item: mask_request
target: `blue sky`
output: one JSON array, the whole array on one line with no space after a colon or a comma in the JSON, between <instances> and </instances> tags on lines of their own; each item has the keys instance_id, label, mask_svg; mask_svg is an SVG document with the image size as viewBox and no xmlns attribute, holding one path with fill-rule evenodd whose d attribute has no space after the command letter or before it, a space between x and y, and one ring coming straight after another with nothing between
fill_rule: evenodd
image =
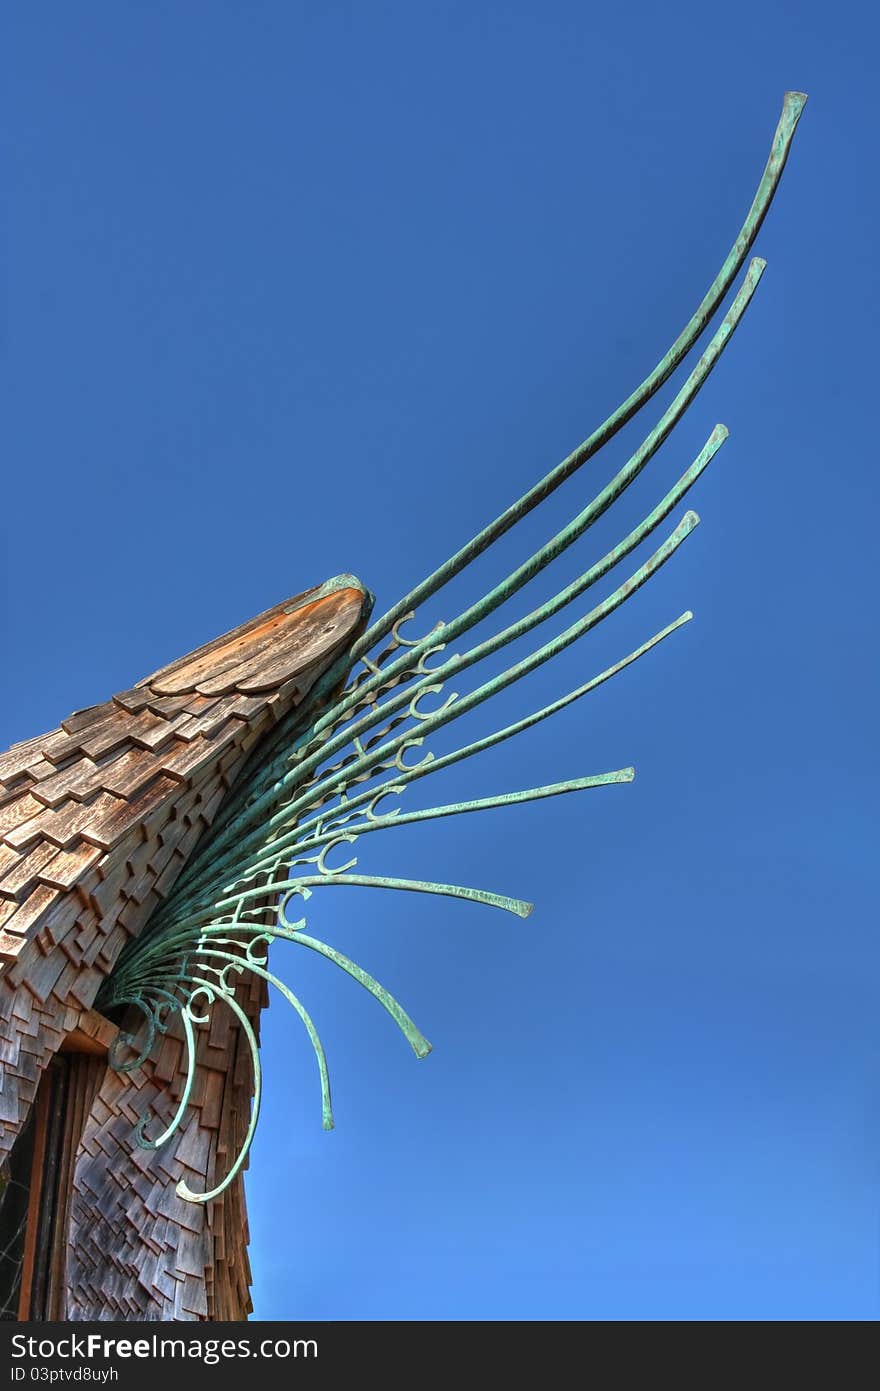
<instances>
[{"instance_id":1,"label":"blue sky","mask_svg":"<svg viewBox=\"0 0 880 1391\"><path fill-rule=\"evenodd\" d=\"M318 1022L332 1065L337 1131L323 1134L312 1055L297 1019L277 1000L264 1020L266 1101L248 1180L256 1316L286 1318L875 1319L880 1311L880 954L869 847L876 824L876 347L875 6L766 3L743 13L702 5L224 3L30 5L5 16L6 266L3 682L0 745L35 734L298 590L349 569L389 604L582 439L649 370L697 304L733 239L759 179L786 87L811 94L782 187L757 245L769 268L732 347L674 436L624 501L552 572L538 598L568 581L655 504L721 420L732 436L690 498L704 522L664 573L594 635L468 724L473 736L568 691L690 606L697 620L635 668L542 728L431 785L431 800L452 800L636 764L635 784L372 839L362 869L474 884L534 900L528 923L472 905L352 891L313 899L313 930L354 956L399 997L436 1047L418 1064L381 1009L325 963L279 949L274 960ZM500 545L480 574L500 575L554 531L621 463L680 383L680 373L633 427Z\"/></svg>"}]
</instances>

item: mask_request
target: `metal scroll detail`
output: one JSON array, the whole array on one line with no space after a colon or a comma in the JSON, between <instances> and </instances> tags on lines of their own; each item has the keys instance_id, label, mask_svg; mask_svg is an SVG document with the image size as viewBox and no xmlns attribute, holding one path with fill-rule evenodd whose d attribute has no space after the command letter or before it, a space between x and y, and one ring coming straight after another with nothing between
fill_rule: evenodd
<instances>
[{"instance_id":1,"label":"metal scroll detail","mask_svg":"<svg viewBox=\"0 0 880 1391\"><path fill-rule=\"evenodd\" d=\"M99 1008L136 1005L147 1025L139 1051L131 1034L120 1039L112 1060L121 1070L139 1066L175 1014L181 1017L187 1053L187 1078L174 1117L162 1133L149 1138L144 1120L137 1127L137 1143L152 1149L168 1141L185 1115L195 1075L197 1032L215 1006L231 1009L251 1050L255 1081L252 1114L242 1149L223 1180L204 1194L177 1185L181 1197L203 1203L223 1192L242 1167L253 1137L260 1106L260 1063L255 1031L235 992L243 972L260 978L279 991L299 1014L313 1048L319 1072L325 1129L333 1126L327 1063L319 1035L302 1002L268 968L268 947L281 938L322 955L368 990L389 1013L419 1058L431 1047L399 1003L359 965L306 931L306 908L313 891L346 885L467 899L526 917L531 904L482 889L359 873L356 849L363 837L421 822L628 782L635 776L631 767L467 802L404 811L398 802L413 785L523 732L582 698L638 660L692 618L687 611L621 659L552 703L498 730L437 755L426 746L433 736L547 663L614 613L666 564L700 521L689 509L657 548L607 595L560 632L463 694L450 687L473 668L564 611L629 558L670 516L720 449L729 432L717 424L696 458L642 522L578 577L537 607L457 653L449 649L543 572L594 524L642 472L696 397L735 331L759 283L766 263L754 258L724 318L675 398L608 484L536 552L459 612L418 638L406 635L420 608L596 454L660 389L706 329L745 262L778 184L806 97L789 92L755 201L721 270L688 324L649 376L582 445L372 625L320 683L310 708L318 718L294 714L281 724L236 784L209 831L141 937L126 949L98 999Z\"/></svg>"}]
</instances>

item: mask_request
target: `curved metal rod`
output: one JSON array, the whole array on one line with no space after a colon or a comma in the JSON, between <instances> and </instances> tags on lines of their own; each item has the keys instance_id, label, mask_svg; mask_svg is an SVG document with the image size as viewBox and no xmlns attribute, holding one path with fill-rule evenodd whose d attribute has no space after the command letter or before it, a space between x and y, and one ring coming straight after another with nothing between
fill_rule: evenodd
<instances>
[{"instance_id":1,"label":"curved metal rod","mask_svg":"<svg viewBox=\"0 0 880 1391\"><path fill-rule=\"evenodd\" d=\"M286 782L299 781L334 754L355 744L359 755L350 754L335 766L324 768L315 778L325 780L331 775L348 773L367 751L359 744L361 735L404 705L411 709L423 695L442 690L442 683L486 658L555 615L605 576L655 530L692 487L729 435L725 426L717 425L693 463L649 515L606 555L546 603L463 655L453 656L414 687L404 688L383 704L373 707L360 719L322 742L321 748L301 762L274 785L279 794ZM631 481L621 482L629 468L628 464L593 502L529 562L513 574L517 582L512 593L571 544ZM214 878L223 865L222 837L212 842L213 849L210 863L182 884L176 898L191 897L194 889L207 878ZM455 619L453 637L485 616L481 601L462 616L475 615L465 624ZM229 852L238 858L245 845L253 844L253 835ZM490 594L495 608L503 599L500 585ZM453 695L438 710L430 713L429 719L452 706ZM400 749L396 761L402 773L412 769L402 763L403 753ZM248 819L257 812L258 798L249 807ZM317 784L313 779L305 785L309 791ZM747 303L746 286L740 294ZM425 723L425 717L418 711L418 719Z\"/></svg>"},{"instance_id":2,"label":"curved metal rod","mask_svg":"<svg viewBox=\"0 0 880 1391\"><path fill-rule=\"evenodd\" d=\"M134 995L125 998L125 1003L139 1009L143 1015L147 1026L147 1038L145 1043L136 1053L135 1057L124 1062L120 1060L119 1052L122 1047L134 1049L136 1034L130 1031L119 1032L112 1041L108 1050L108 1061L114 1070L122 1072L133 1071L143 1063L149 1055L155 1040L156 1028L154 1012L145 1001Z\"/></svg>"},{"instance_id":3,"label":"curved metal rod","mask_svg":"<svg viewBox=\"0 0 880 1391\"><path fill-rule=\"evenodd\" d=\"M210 925L213 917L244 900L255 901L270 895L286 895L285 902L306 889L330 886L344 886L394 889L463 899L502 909L525 919L531 912L533 905L517 899L470 887L404 879L349 874L331 876L325 875L306 876L296 879L282 878L222 899L170 925L172 931L183 931L189 928L199 929L204 925ZM154 941L165 946L165 939L158 932ZM220 924L226 929L230 924Z\"/></svg>"},{"instance_id":4,"label":"curved metal rod","mask_svg":"<svg viewBox=\"0 0 880 1391\"><path fill-rule=\"evenodd\" d=\"M240 920L236 922L213 923L179 932L168 930L155 940L159 949L154 958L154 969L161 969L164 958L175 955L179 950L186 950L190 956L197 956L207 941L216 944L227 943L238 947L245 952L245 956L236 958L245 969L253 962L260 965L265 964L265 957L258 961L248 954L256 943L262 940L269 941L279 938L290 940L291 928L279 928L276 923L272 925L249 923ZM204 983L200 978L184 975L176 977L179 981ZM153 977L146 973L140 983L149 982ZM310 891L306 891L305 897L310 896Z\"/></svg>"},{"instance_id":5,"label":"curved metal rod","mask_svg":"<svg viewBox=\"0 0 880 1391\"><path fill-rule=\"evenodd\" d=\"M695 512L687 512L672 534L637 571L602 602L557 637L541 646L527 658L457 701L449 709L424 722L417 737L422 741L431 733L462 715L552 658L594 627L640 589L666 562L700 521ZM314 784L270 819L264 832L245 837L235 856L240 865L248 850L261 851L267 833L276 828L282 833L299 811L308 811L316 798L324 795L324 799L340 787L345 788L349 772L336 773ZM584 694L642 655L692 616L689 612L624 660L598 677L579 693ZM450 754L442 758L433 758L393 776L394 785L404 785L429 772L435 772L449 764ZM271 842L271 850L265 850L257 862L261 868L281 850L299 841L304 827L311 824L308 819ZM398 751L406 743L407 733L402 733L398 738L378 747L359 762L362 769L370 769ZM222 858L219 866L210 867L189 889L183 902L188 906L197 903L197 896L207 884L207 874L214 880L221 871L228 875L235 872L222 864ZM357 797L349 798L348 809L378 794L381 788L375 785ZM553 705L537 718L544 718L561 707ZM528 723L537 723L538 719L528 715ZM578 695L574 694L564 700L566 705ZM477 753L478 746L470 746L470 754ZM526 725L519 725L515 731L511 726L508 736ZM254 872L254 867L247 867L247 872ZM240 876L231 883L242 882Z\"/></svg>"},{"instance_id":6,"label":"curved metal rod","mask_svg":"<svg viewBox=\"0 0 880 1391\"><path fill-rule=\"evenodd\" d=\"M306 919L288 922L287 907L326 883L430 893L482 902L525 916L532 905L476 889L348 873L356 860L333 872L324 859L333 846L373 830L510 804L630 778L631 770L470 802L378 817L374 810L383 796L507 738L559 710L621 668L689 618L689 614L599 678L531 716L437 760L430 752L416 766L403 763L405 752L555 656L625 602L666 561L699 520L691 511L654 555L608 598L558 636L460 700L451 695L434 711L422 713L420 702L450 679L549 618L605 574L659 524L703 469L727 434L718 426L697 460L654 512L602 559L545 604L493 636L431 670L426 661L494 611L546 567L604 513L645 467L701 388L743 314L765 265L754 259L729 312L681 390L630 460L578 515L517 569L449 622L412 641L399 634L405 619L579 469L653 396L703 333L747 256L777 186L805 97L789 92L761 184L736 243L694 316L650 375L584 443L372 625L315 686L330 704L313 724L284 721L284 738L274 735L241 794L235 792L172 895L153 920L150 941L138 944L127 965L123 953L113 989L142 1011L147 1023L148 1045L127 1068L137 1067L167 1024L163 1010L181 1007L187 1056L185 1085L173 1119L156 1141L146 1139L146 1116L137 1121L137 1143L155 1149L180 1127L194 1085L197 1040L193 1025L209 1018L194 1011L200 997L213 1007L220 995L237 1018L251 1051L254 1073L253 1105L242 1147L223 1181L206 1193L194 1194L183 1181L176 1186L180 1197L203 1204L223 1192L240 1172L255 1132L261 1100L261 1072L255 1030L236 997L230 974L249 970L279 989L300 1013L314 1047L321 1075L325 1126L332 1123L326 1058L310 1017L285 984L267 970L264 946L282 936L327 956L371 992L393 1016L420 1057L431 1048L396 1001L374 979L335 949L301 931ZM212 881L221 883L243 863L247 883L259 872L269 881L213 902ZM289 845L300 863L316 863L318 872L295 881L281 876ZM341 672L360 659L366 671L335 699ZM182 1007L156 978L192 987ZM404 705L421 730L393 733L408 717L387 718ZM244 919L269 912L277 918L275 927ZM292 736L297 761L292 768L283 744ZM356 807L367 805L366 822L351 824ZM365 781L374 784L352 799L346 791ZM375 661L366 656L383 639L387 646ZM114 1056L122 1043L135 1044L133 1034L115 1040ZM229 906L235 910L227 922L215 920ZM336 751L347 749L341 762L328 766ZM313 815L315 809L336 801L336 808ZM314 848L320 853L302 860L302 851ZM186 974L192 963L203 975ZM311 841L302 837L314 825Z\"/></svg>"},{"instance_id":7,"label":"curved metal rod","mask_svg":"<svg viewBox=\"0 0 880 1391\"><path fill-rule=\"evenodd\" d=\"M316 938L289 928L284 934L287 939L310 948L331 961L352 977L372 995L390 1015L406 1038L416 1056L421 1060L432 1051L432 1046L398 1002L385 988L362 968L334 948Z\"/></svg>"},{"instance_id":8,"label":"curved metal rod","mask_svg":"<svg viewBox=\"0 0 880 1391\"><path fill-rule=\"evenodd\" d=\"M421 724L418 740L422 740L544 664L600 623L642 587L667 561L700 522L696 512L688 511L666 541L624 582L605 600L555 638L534 651L530 655ZM353 781L350 767L314 783L269 818L262 830L245 837L235 851L239 864L252 850L261 851L272 832L283 832L300 812L311 809L318 799L327 800L330 795L336 795ZM358 780L365 780L370 771L396 755L413 737L412 731L405 731L394 739L371 750L357 765ZM403 771L405 775L436 768L437 759ZM276 854L284 836L280 835L271 844L271 856ZM195 901L200 885L192 885L187 890ZM172 910L166 907L159 915L159 922ZM250 897L258 896L257 889L248 892Z\"/></svg>"},{"instance_id":9,"label":"curved metal rod","mask_svg":"<svg viewBox=\"0 0 880 1391\"><path fill-rule=\"evenodd\" d=\"M704 353L669 407L629 460L576 518L499 584L442 629L442 635L447 642L480 622L545 568L599 519L645 468L707 380L749 304L767 263L760 258L754 258L731 306ZM355 725L321 741L317 749L301 757L263 793L213 839L214 852L218 854L231 839L242 835L254 818L262 815L288 785L295 785L351 739L404 702L398 697L370 711ZM375 677L341 697L328 712L318 718L314 726L316 736L336 725L345 712L358 706L371 687L386 683L405 672L419 650L418 643ZM726 428L718 425L694 465L696 478L726 438ZM447 675L450 663L445 663L432 676ZM574 594L559 599L558 608L570 601ZM421 640L426 647L432 641L431 633ZM426 676L418 685L425 687L431 678ZM543 620L539 613L532 625ZM410 700L414 695L413 688L408 688ZM691 483L682 487L682 497ZM586 581L585 587L594 582L595 577Z\"/></svg>"},{"instance_id":10,"label":"curved metal rod","mask_svg":"<svg viewBox=\"0 0 880 1391\"><path fill-rule=\"evenodd\" d=\"M548 719L621 672L695 617L689 609L647 641L581 686L522 719L438 758L427 768L416 768L404 778L394 778L376 787L370 787L345 802L346 814L353 814L365 804L375 805L382 798L401 791L414 782L493 747ZM303 834L327 819L328 811L320 811L315 815L300 822L285 836L280 836L271 845L291 848L298 845ZM258 860L247 868L247 876L260 874L267 865ZM231 893L239 883L247 882L244 875L226 884L221 893Z\"/></svg>"},{"instance_id":11,"label":"curved metal rod","mask_svg":"<svg viewBox=\"0 0 880 1391\"><path fill-rule=\"evenodd\" d=\"M679 546L700 522L696 512L689 511L668 538L637 571L607 598L556 638L546 643L516 664L460 699L450 709L440 712L420 726L420 737L424 738L460 717L550 660L601 622L641 588L671 557ZM268 819L264 827L263 836L289 823L298 812L309 809L315 798L347 784L350 774L339 774L315 784ZM358 765L361 775L394 755L407 740L406 732L371 751ZM239 848L242 852L250 847L252 838L248 837ZM262 845L262 834L258 839Z\"/></svg>"},{"instance_id":12,"label":"curved metal rod","mask_svg":"<svg viewBox=\"0 0 880 1391\"><path fill-rule=\"evenodd\" d=\"M327 876L343 874L354 868L358 862L357 857L353 857L342 865L334 868L326 864L326 856L338 845L345 843L355 844L357 837L346 831L340 833L340 829L335 829L328 837L327 841L316 860L317 868L319 873Z\"/></svg>"},{"instance_id":13,"label":"curved metal rod","mask_svg":"<svg viewBox=\"0 0 880 1391\"><path fill-rule=\"evenodd\" d=\"M669 436L705 383L742 318L762 277L766 262L756 257L751 262L745 279L722 323L685 383L653 429L608 484L563 528L509 575L443 627L442 634L446 645L487 617L540 573L594 525L639 476ZM679 498L687 491L728 435L727 427L717 424L696 462L693 477L682 478ZM370 681L362 687L343 696L333 709L320 717L315 726L317 733L362 700L372 687ZM381 672L382 683L392 681L406 671L416 653L405 652ZM432 673L435 678L443 675L449 663L444 663ZM295 766L300 772L309 759L299 759ZM322 748L322 755L329 753L336 741L334 737L326 749ZM390 702L380 708L385 712L394 705ZM669 502L667 513L675 503ZM372 684L379 685L379 677Z\"/></svg>"},{"instance_id":14,"label":"curved metal rod","mask_svg":"<svg viewBox=\"0 0 880 1391\"><path fill-rule=\"evenodd\" d=\"M174 1134L181 1122L187 1108L195 1078L196 1056L196 1047L190 1007L195 997L201 993L209 994L207 986L204 991L198 990L192 993L181 1009L181 1016L184 1028L187 1053L187 1073L183 1091L174 1116L164 1131L153 1141L148 1140L145 1133L145 1128L150 1118L144 1114L138 1121L135 1130L137 1144L143 1149L152 1150L160 1148Z\"/></svg>"},{"instance_id":15,"label":"curved metal rod","mask_svg":"<svg viewBox=\"0 0 880 1391\"><path fill-rule=\"evenodd\" d=\"M718 274L688 324L645 380L578 448L477 535L373 623L351 650L355 659L370 650L408 609L413 609L436 592L471 562L477 555L546 498L612 438L654 394L665 383L705 330L744 262L767 213L782 174L797 124L807 99L804 93L787 92L761 181L743 225Z\"/></svg>"},{"instance_id":16,"label":"curved metal rod","mask_svg":"<svg viewBox=\"0 0 880 1391\"><path fill-rule=\"evenodd\" d=\"M308 1012L297 997L282 980L267 969L264 965L252 959L245 959L212 947L199 947L197 958L206 957L225 960L229 963L258 976L279 991L298 1014L307 1031L318 1065L322 1098L322 1125L325 1130L332 1130L334 1126L328 1068L324 1048L316 1028ZM297 940L284 932L285 939ZM272 936L282 935L272 932Z\"/></svg>"},{"instance_id":17,"label":"curved metal rod","mask_svg":"<svg viewBox=\"0 0 880 1391\"><path fill-rule=\"evenodd\" d=\"M632 782L636 773L633 766L601 774L564 781L540 787L452 804L442 805L400 814L399 809L383 818L375 817L355 824L350 828L352 840L372 832L425 821L501 808L599 787ZM332 829L300 843L297 851L311 849L332 841Z\"/></svg>"},{"instance_id":18,"label":"curved metal rod","mask_svg":"<svg viewBox=\"0 0 880 1391\"><path fill-rule=\"evenodd\" d=\"M258 1044L251 1024L245 1012L231 993L218 992L218 997L225 1002L237 1017L245 1035L251 1054L254 1079L254 1087L249 1125L240 1151L224 1179L211 1190L199 1194L190 1189L183 1179L178 1183L175 1190L178 1196L187 1201L205 1203L218 1196L229 1186L241 1168L250 1149L258 1120L261 1100L262 1082Z\"/></svg>"},{"instance_id":19,"label":"curved metal rod","mask_svg":"<svg viewBox=\"0 0 880 1391\"><path fill-rule=\"evenodd\" d=\"M297 880L285 880L281 884L270 886L282 892L287 889L287 900L292 899L304 888L325 887L329 886L379 888L457 898L501 909L522 918L528 917L533 910L534 905L521 900L469 887L389 877L347 874L339 877L308 876Z\"/></svg>"},{"instance_id":20,"label":"curved metal rod","mask_svg":"<svg viewBox=\"0 0 880 1391\"><path fill-rule=\"evenodd\" d=\"M686 611L680 617L650 638L638 648L579 687L553 702L509 725L447 754L439 756L429 771L440 771L497 745L542 722L594 690L625 669L692 619L692 611ZM407 784L416 781L420 770L415 770L413 776L407 779Z\"/></svg>"},{"instance_id":21,"label":"curved metal rod","mask_svg":"<svg viewBox=\"0 0 880 1391\"><path fill-rule=\"evenodd\" d=\"M529 632L573 602L612 570L656 530L693 486L730 434L724 425L717 425L695 460L672 488L642 522L584 573L541 606L461 655L453 655L432 673L435 683L429 687L422 684L400 691L333 737L319 752L295 766L298 774L307 772L379 721L409 702L410 706L429 690L440 689L441 685ZM592 502L578 517L533 558L535 566L530 561L515 574L524 583L582 534L582 519L589 514L596 515ZM455 619L453 638L474 625L469 621L464 628ZM468 611L480 610L473 624L488 615L479 604ZM522 586L518 583L512 593Z\"/></svg>"},{"instance_id":22,"label":"curved metal rod","mask_svg":"<svg viewBox=\"0 0 880 1391\"><path fill-rule=\"evenodd\" d=\"M786 163L793 137L807 98L802 92L787 92L768 158L753 202L737 237L717 275L688 324L645 380L587 440L517 501L371 625L352 649L352 660L361 659L419 603L434 593L550 494L610 440L657 391L686 356L707 327L745 261L767 213ZM235 792L215 824L214 839L241 814L242 806L251 807L267 794L252 788L240 798ZM316 690L332 692L349 657L339 658L332 671L320 680ZM313 731L306 729L286 745L307 746L315 736ZM275 775L270 763L259 782L271 784ZM183 883L192 878L188 865L184 870ZM192 872L197 870L198 860L192 861ZM285 741L277 738L279 749ZM336 719L332 713L324 721Z\"/></svg>"},{"instance_id":23,"label":"curved metal rod","mask_svg":"<svg viewBox=\"0 0 880 1391\"><path fill-rule=\"evenodd\" d=\"M122 994L112 1003L129 1005L140 1009L147 1023L147 1040L131 1059L122 1062L119 1057L120 1046L134 1049L136 1034L120 1031L112 1041L108 1050L108 1061L113 1070L125 1073L133 1071L142 1065L152 1050L157 1032L166 1032L168 1025L163 1025L158 1015L158 1010L163 1004L174 1010L180 1009L180 1001L169 992L158 986L145 986L141 989ZM143 996L147 989L152 993L164 997L157 1006L151 1005Z\"/></svg>"}]
</instances>

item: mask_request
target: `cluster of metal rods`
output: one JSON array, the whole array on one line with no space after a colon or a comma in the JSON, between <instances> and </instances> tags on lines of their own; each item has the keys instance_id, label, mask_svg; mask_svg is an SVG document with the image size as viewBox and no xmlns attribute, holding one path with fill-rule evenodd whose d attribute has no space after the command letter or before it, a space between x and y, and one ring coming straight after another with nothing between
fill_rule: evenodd
<instances>
[{"instance_id":1,"label":"cluster of metal rods","mask_svg":"<svg viewBox=\"0 0 880 1391\"><path fill-rule=\"evenodd\" d=\"M425 751L417 763L404 760L434 734L511 686L583 637L630 598L669 560L700 520L689 510L654 552L604 599L557 635L465 695L449 694L432 711L422 708L429 697L442 697L450 682L564 610L619 565L666 520L690 490L727 438L727 428L717 424L692 464L642 522L580 576L544 603L463 652L445 656L449 647L527 585L586 532L638 477L691 405L733 335L759 283L766 263L753 258L724 318L675 398L618 473L575 517L518 567L455 617L415 640L402 636L401 628L432 597L595 455L660 389L706 329L745 262L778 185L805 98L789 92L759 188L739 235L712 285L688 324L653 371L608 419L567 458L367 629L323 679L309 707L319 718L294 714L281 725L233 789L217 819L141 937L126 949L98 1001L100 1008L137 1004L147 1021L146 1038L130 1057L118 1055L135 1040L126 1034L114 1060L119 1067L138 1067L176 1012L182 1017L188 1053L188 1078L173 1121L154 1141L138 1126L138 1143L155 1148L173 1135L186 1110L195 1073L196 1031L218 998L234 1011L252 1051L255 1080L253 1111L244 1145L226 1177L211 1191L197 1195L181 1183L179 1195L202 1203L222 1192L242 1166L252 1140L261 1101L258 1046L251 1023L235 996L235 978L246 970L276 987L300 1014L315 1050L320 1074L325 1128L333 1127L326 1059L316 1029L301 1003L267 967L267 946L277 937L297 942L333 961L373 994L391 1014L419 1057L431 1048L398 1003L364 970L330 946L303 932L306 919L293 916L315 888L342 884L462 897L527 917L532 905L481 889L353 873L356 857L332 868L327 857L368 834L447 816L481 811L632 780L631 767L508 794L407 812L378 810L385 799L399 797L409 785L499 744L559 712L629 666L692 618L687 611L623 658L543 709L439 757Z\"/></svg>"}]
</instances>

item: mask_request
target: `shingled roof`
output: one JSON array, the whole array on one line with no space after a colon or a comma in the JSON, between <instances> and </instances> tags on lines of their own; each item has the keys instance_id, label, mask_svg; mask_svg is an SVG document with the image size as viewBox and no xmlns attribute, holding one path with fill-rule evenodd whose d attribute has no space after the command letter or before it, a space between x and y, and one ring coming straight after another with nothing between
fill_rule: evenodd
<instances>
[{"instance_id":1,"label":"shingled roof","mask_svg":"<svg viewBox=\"0 0 880 1391\"><path fill-rule=\"evenodd\" d=\"M365 589L348 575L289 599L98 705L73 713L59 728L17 744L0 759L0 1155L8 1151L29 1111L41 1073L72 1028L108 1033L90 1011L98 989L129 939L138 935L170 888L253 749L284 715L303 702L319 677L350 645L370 606ZM205 1180L246 1116L250 1082L232 1033L212 1024L193 1125L162 1155L133 1149L130 1126L144 1106L132 1106L133 1092L159 1093L152 1078L173 1076L181 1057L173 1029L157 1059L131 1074L99 1077L83 1136L73 1206L82 1239L72 1256L69 1317L240 1317L249 1306L244 1251L222 1300L212 1290L213 1270L229 1242L221 1203L213 1216L168 1194L168 1175ZM242 1194L232 1190L240 1246L246 1239ZM111 1282L87 1267L116 1260L118 1274ZM227 1097L224 1137L223 1090L234 1081L240 1095ZM254 1012L258 1015L263 991L252 991ZM227 1081L210 1079L211 1067Z\"/></svg>"}]
</instances>

